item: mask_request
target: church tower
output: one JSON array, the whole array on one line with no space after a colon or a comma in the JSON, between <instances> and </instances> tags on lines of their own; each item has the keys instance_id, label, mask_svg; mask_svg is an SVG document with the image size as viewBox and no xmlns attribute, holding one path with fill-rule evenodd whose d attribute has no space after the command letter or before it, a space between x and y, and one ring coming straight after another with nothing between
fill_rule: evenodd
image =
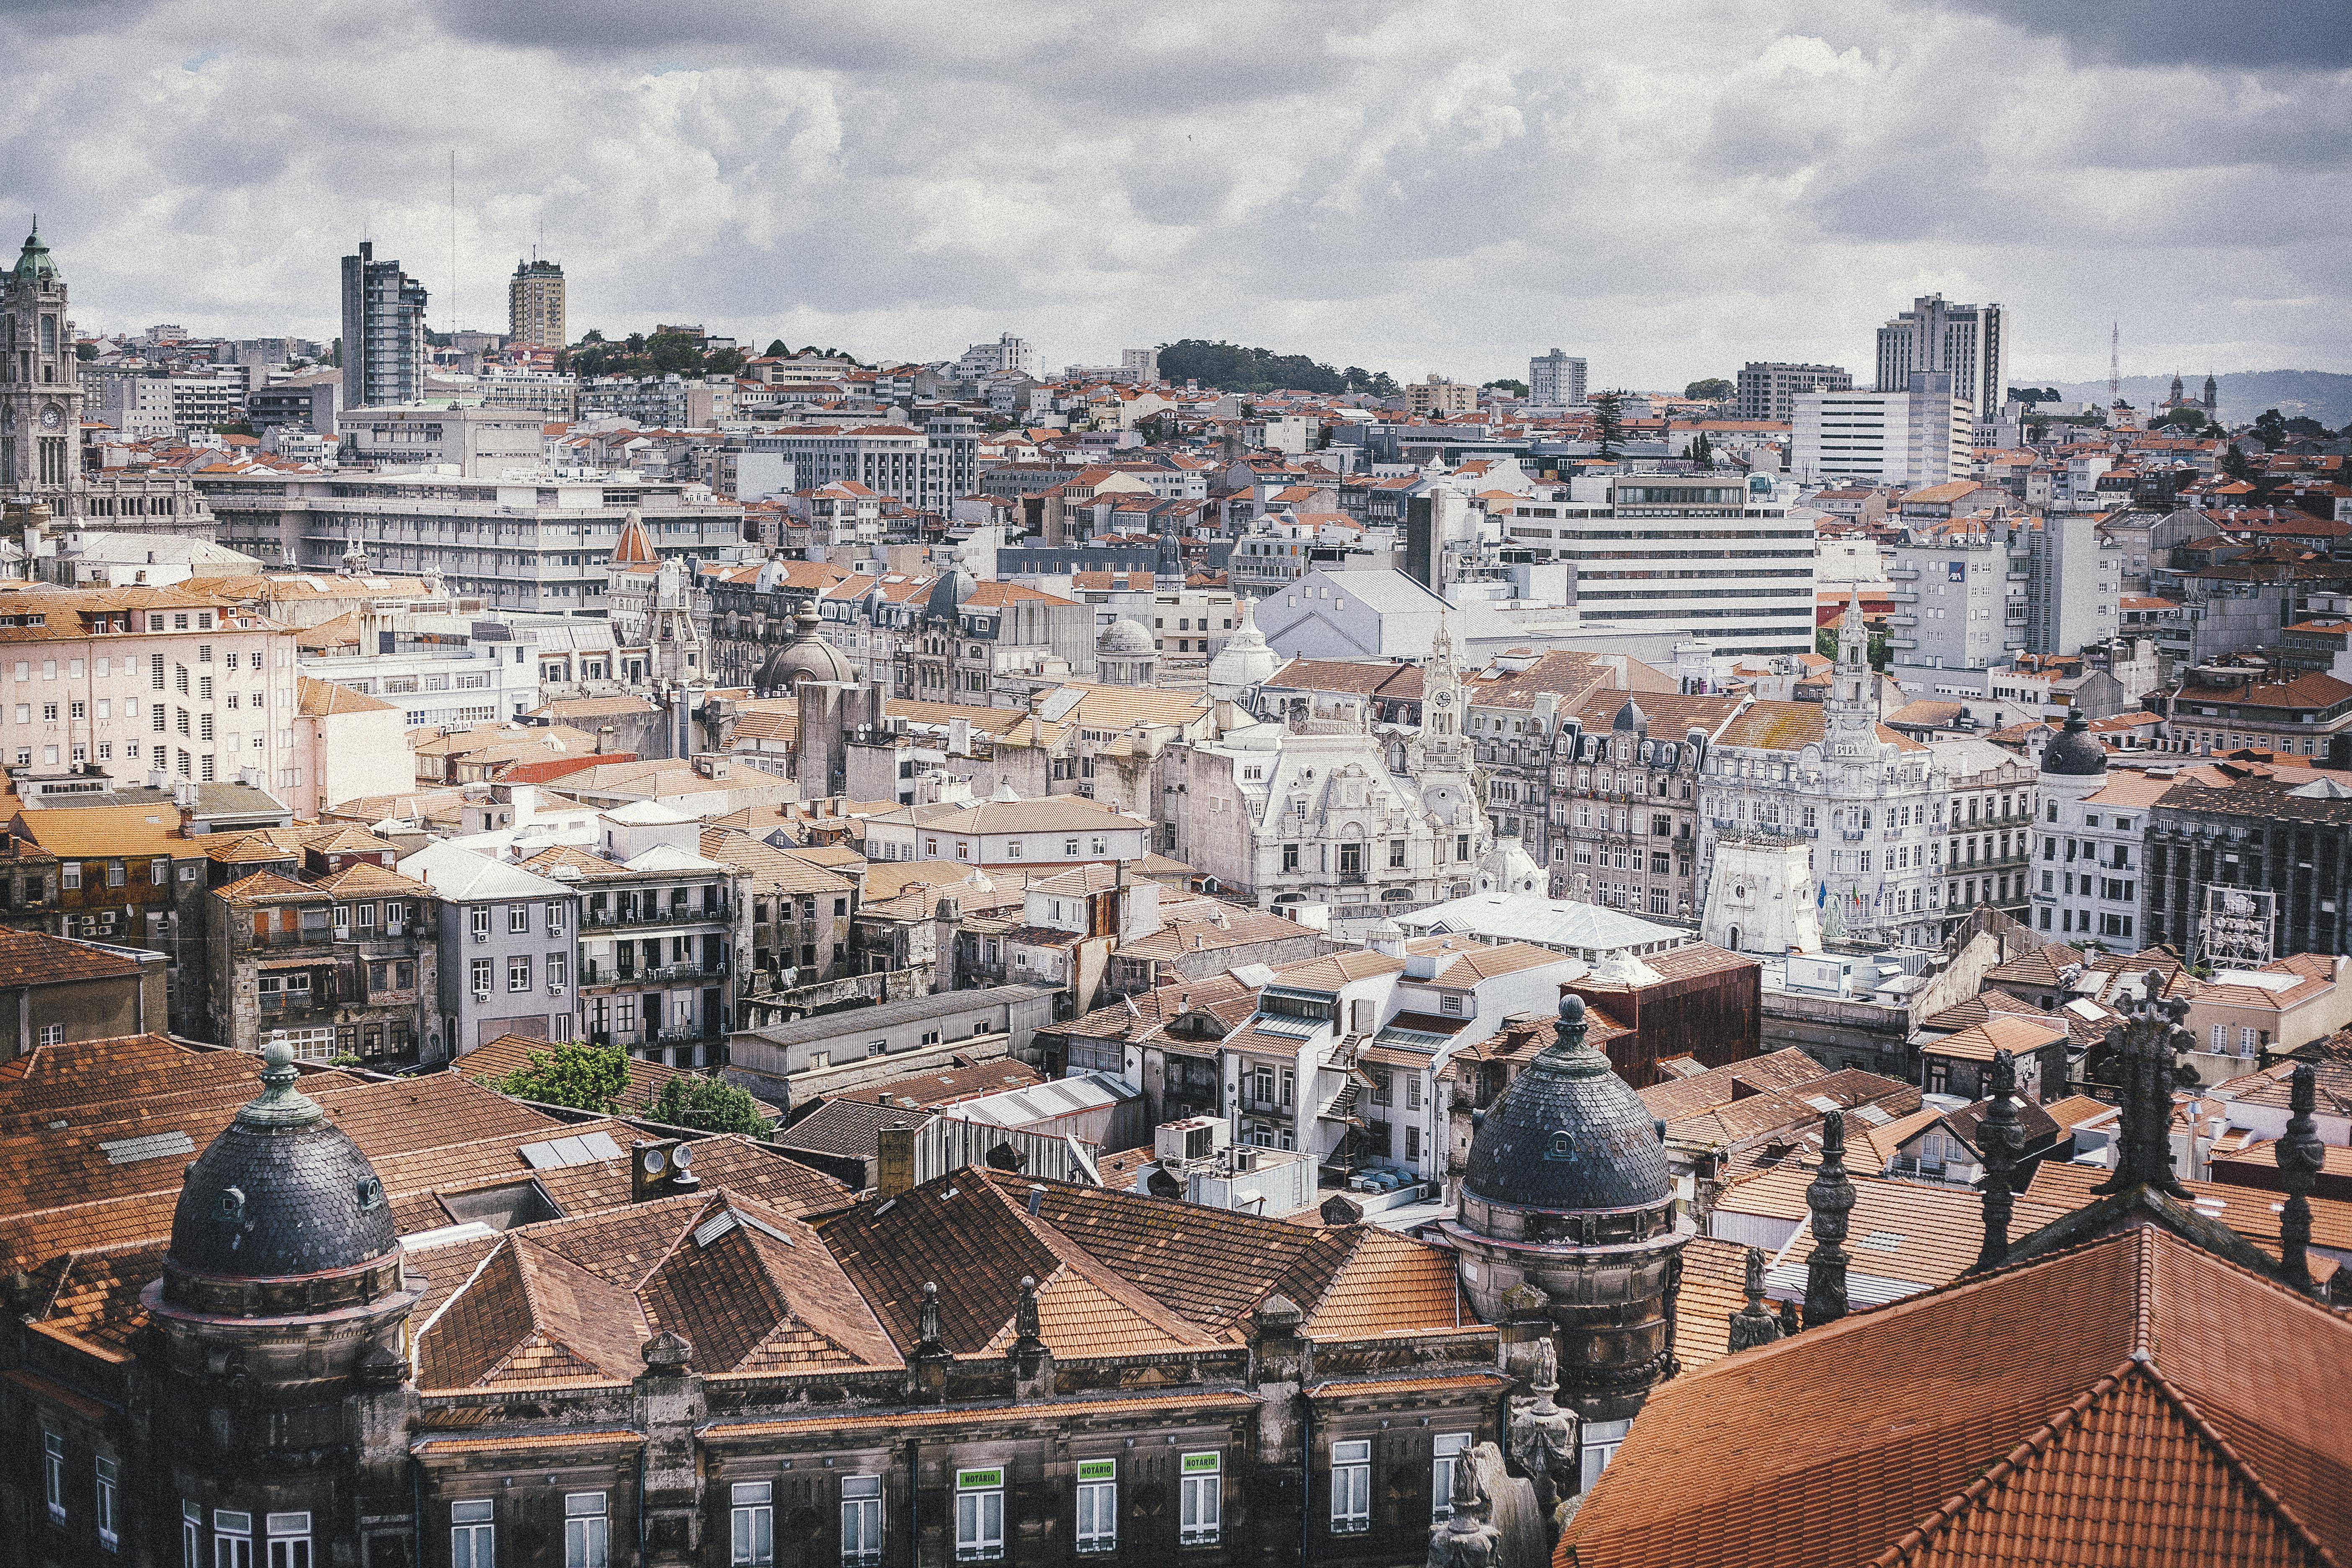
<instances>
[{"instance_id":1,"label":"church tower","mask_svg":"<svg viewBox=\"0 0 2352 1568\"><path fill-rule=\"evenodd\" d=\"M2218 412L2218 382L2210 371L2203 384L2202 404L2209 415Z\"/></svg>"},{"instance_id":2,"label":"church tower","mask_svg":"<svg viewBox=\"0 0 2352 1568\"><path fill-rule=\"evenodd\" d=\"M79 516L82 508L79 448L82 395L64 279L38 234L37 222L12 269L0 276L0 500L13 505L44 502L55 522Z\"/></svg>"},{"instance_id":3,"label":"church tower","mask_svg":"<svg viewBox=\"0 0 2352 1568\"><path fill-rule=\"evenodd\" d=\"M1832 758L1846 759L1875 758L1877 752L1877 713L1873 693L1875 677L1868 659L1868 633L1856 587L1840 627L1837 659L1824 716L1826 750Z\"/></svg>"}]
</instances>

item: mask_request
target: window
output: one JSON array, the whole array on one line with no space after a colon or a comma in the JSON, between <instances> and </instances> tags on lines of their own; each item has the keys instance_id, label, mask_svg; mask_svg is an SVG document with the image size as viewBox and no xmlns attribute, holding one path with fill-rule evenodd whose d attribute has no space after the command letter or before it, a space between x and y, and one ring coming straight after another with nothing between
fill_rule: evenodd
<instances>
[{"instance_id":1,"label":"window","mask_svg":"<svg viewBox=\"0 0 2352 1568\"><path fill-rule=\"evenodd\" d=\"M1215 1453L1185 1454L1181 1460L1180 1503L1180 1545L1213 1544L1220 1540L1222 1491L1221 1456Z\"/></svg>"},{"instance_id":2,"label":"window","mask_svg":"<svg viewBox=\"0 0 2352 1568\"><path fill-rule=\"evenodd\" d=\"M66 1030L64 1024L43 1025L38 1033L38 1042L42 1047L64 1044Z\"/></svg>"},{"instance_id":3,"label":"window","mask_svg":"<svg viewBox=\"0 0 2352 1568\"><path fill-rule=\"evenodd\" d=\"M2242 1026L2240 1029L2240 1054L2250 1056L2255 1052L2258 1043L2258 1031L2252 1026Z\"/></svg>"},{"instance_id":4,"label":"window","mask_svg":"<svg viewBox=\"0 0 2352 1568\"><path fill-rule=\"evenodd\" d=\"M531 960L528 955L510 957L508 962L507 976L509 993L528 992L531 987Z\"/></svg>"},{"instance_id":5,"label":"window","mask_svg":"<svg viewBox=\"0 0 2352 1568\"><path fill-rule=\"evenodd\" d=\"M2213 1054L2224 1054L2227 1050L2228 1026L2221 1024L2215 1024L2210 1026L2210 1049Z\"/></svg>"},{"instance_id":6,"label":"window","mask_svg":"<svg viewBox=\"0 0 2352 1568\"><path fill-rule=\"evenodd\" d=\"M564 1499L564 1568L609 1568L607 1501L605 1492L567 1493Z\"/></svg>"},{"instance_id":7,"label":"window","mask_svg":"<svg viewBox=\"0 0 2352 1568\"><path fill-rule=\"evenodd\" d=\"M845 1565L879 1564L882 1556L881 1511L882 1482L878 1476L845 1476L841 1484L842 1561Z\"/></svg>"},{"instance_id":8,"label":"window","mask_svg":"<svg viewBox=\"0 0 2352 1568\"><path fill-rule=\"evenodd\" d=\"M184 1500L182 1507L182 1568L204 1568L202 1558L203 1536L203 1510L194 1502Z\"/></svg>"},{"instance_id":9,"label":"window","mask_svg":"<svg viewBox=\"0 0 2352 1568\"><path fill-rule=\"evenodd\" d=\"M493 1503L488 1500L456 1501L451 1504L451 1568L495 1568L495 1548Z\"/></svg>"},{"instance_id":10,"label":"window","mask_svg":"<svg viewBox=\"0 0 2352 1568\"><path fill-rule=\"evenodd\" d=\"M1282 845L1282 871L1286 872L1297 872L1299 868L1299 845L1293 843Z\"/></svg>"},{"instance_id":11,"label":"window","mask_svg":"<svg viewBox=\"0 0 2352 1568\"><path fill-rule=\"evenodd\" d=\"M773 1563L772 1482L733 1483L730 1492L731 1514L730 1563L738 1568L766 1568ZM851 1560L846 1542L847 1531L845 1528L845 1561Z\"/></svg>"},{"instance_id":12,"label":"window","mask_svg":"<svg viewBox=\"0 0 2352 1568\"><path fill-rule=\"evenodd\" d=\"M471 962L470 979L473 994L478 999L487 998L490 993L492 982L492 963L487 959L476 959Z\"/></svg>"},{"instance_id":13,"label":"window","mask_svg":"<svg viewBox=\"0 0 2352 1568\"><path fill-rule=\"evenodd\" d=\"M1588 1421L1582 1426L1580 1448L1582 1489L1589 1491L1617 1450L1630 1425L1630 1420Z\"/></svg>"},{"instance_id":14,"label":"window","mask_svg":"<svg viewBox=\"0 0 2352 1568\"><path fill-rule=\"evenodd\" d=\"M1432 1488L1432 1517L1433 1521L1448 1519L1452 1513L1451 1499L1454 1482L1454 1468L1471 1446L1472 1435L1468 1433L1437 1434L1434 1437Z\"/></svg>"},{"instance_id":15,"label":"window","mask_svg":"<svg viewBox=\"0 0 2352 1568\"><path fill-rule=\"evenodd\" d=\"M310 1534L311 1515L308 1511L270 1513L266 1516L268 1558L267 1568L311 1568Z\"/></svg>"},{"instance_id":16,"label":"window","mask_svg":"<svg viewBox=\"0 0 2352 1568\"><path fill-rule=\"evenodd\" d=\"M1363 1440L1333 1443L1331 1449L1331 1528L1335 1533L1355 1533L1370 1531L1370 1443Z\"/></svg>"},{"instance_id":17,"label":"window","mask_svg":"<svg viewBox=\"0 0 2352 1568\"><path fill-rule=\"evenodd\" d=\"M545 965L546 981L551 990L560 992L567 983L567 965L566 955L560 953L547 955Z\"/></svg>"},{"instance_id":18,"label":"window","mask_svg":"<svg viewBox=\"0 0 2352 1568\"><path fill-rule=\"evenodd\" d=\"M95 1519L98 1540L101 1548L110 1552L116 1550L119 1543L118 1461L100 1455L95 1461Z\"/></svg>"},{"instance_id":19,"label":"window","mask_svg":"<svg viewBox=\"0 0 2352 1568\"><path fill-rule=\"evenodd\" d=\"M1076 1551L1082 1553L1102 1553L1117 1550L1117 1505L1116 1458L1080 1461L1076 1494Z\"/></svg>"},{"instance_id":20,"label":"window","mask_svg":"<svg viewBox=\"0 0 2352 1568\"><path fill-rule=\"evenodd\" d=\"M214 1568L252 1568L251 1514L239 1510L215 1510L214 1515L215 1543Z\"/></svg>"},{"instance_id":21,"label":"window","mask_svg":"<svg viewBox=\"0 0 2352 1568\"><path fill-rule=\"evenodd\" d=\"M1447 1016L1459 1016L1462 1012L1462 999L1459 994L1450 994L1440 997L1440 1012Z\"/></svg>"},{"instance_id":22,"label":"window","mask_svg":"<svg viewBox=\"0 0 2352 1568\"><path fill-rule=\"evenodd\" d=\"M1003 1555L1003 1471L1000 1468L957 1471L956 1521L956 1559L960 1561L999 1560Z\"/></svg>"},{"instance_id":23,"label":"window","mask_svg":"<svg viewBox=\"0 0 2352 1568\"><path fill-rule=\"evenodd\" d=\"M478 940L487 940L490 932L490 912L487 907L478 907L469 910L469 923L472 935Z\"/></svg>"},{"instance_id":24,"label":"window","mask_svg":"<svg viewBox=\"0 0 2352 1568\"><path fill-rule=\"evenodd\" d=\"M59 1434L44 1431L42 1435L44 1484L48 1516L53 1521L63 1522L67 1517L64 1498L64 1472L65 1454L64 1440Z\"/></svg>"},{"instance_id":25,"label":"window","mask_svg":"<svg viewBox=\"0 0 2352 1568\"><path fill-rule=\"evenodd\" d=\"M1392 869L1401 869L1406 866L1406 842L1401 838L1389 841L1388 851L1388 867Z\"/></svg>"},{"instance_id":26,"label":"window","mask_svg":"<svg viewBox=\"0 0 2352 1568\"><path fill-rule=\"evenodd\" d=\"M510 905L508 911L509 933L527 933L530 930L528 904Z\"/></svg>"}]
</instances>

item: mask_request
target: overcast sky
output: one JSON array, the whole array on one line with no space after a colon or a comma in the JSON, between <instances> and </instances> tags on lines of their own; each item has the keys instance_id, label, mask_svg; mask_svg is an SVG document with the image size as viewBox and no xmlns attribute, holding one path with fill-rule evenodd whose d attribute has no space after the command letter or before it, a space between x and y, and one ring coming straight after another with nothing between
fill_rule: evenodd
<instances>
[{"instance_id":1,"label":"overcast sky","mask_svg":"<svg viewBox=\"0 0 2352 1568\"><path fill-rule=\"evenodd\" d=\"M503 330L505 278L535 244L567 270L572 333L690 320L750 340L838 344L868 358L939 359L1009 328L1033 340L1049 370L1181 336L1223 337L1398 374L1524 377L1526 357L1556 344L1590 358L1594 384L1675 387L1751 358L1831 361L1868 375L1874 326L1924 291L2010 308L2015 381L2103 377L2111 320L2121 320L2125 372L2352 368L2352 5L2159 0L1570 5L803 5L759 0L309 1L3 0L0 39L16 100L0 130L8 240L37 209L88 331L175 321L200 332L335 334L338 258L367 235L431 288L433 325ZM457 151L455 289L448 182Z\"/></svg>"}]
</instances>

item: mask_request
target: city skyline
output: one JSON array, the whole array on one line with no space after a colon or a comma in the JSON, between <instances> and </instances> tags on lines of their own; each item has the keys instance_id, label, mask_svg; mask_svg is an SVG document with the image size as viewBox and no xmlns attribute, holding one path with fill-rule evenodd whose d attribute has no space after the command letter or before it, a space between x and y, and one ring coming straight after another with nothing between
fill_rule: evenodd
<instances>
[{"instance_id":1,"label":"city skyline","mask_svg":"<svg viewBox=\"0 0 2352 1568\"><path fill-rule=\"evenodd\" d=\"M1097 363L1129 344L1204 335L1419 376L1513 377L1554 342L1590 362L1593 384L1675 386L1759 359L1868 365L1874 330L1920 293L2000 302L2015 318L2012 380L2101 378L2110 321L2121 320L2127 373L2352 367L2333 202L2288 238L2213 220L2234 203L2269 206L2344 166L2346 25L2318 6L2204 26L2181 5L2133 6L2127 37L2050 35L2033 14L1999 4L1728 10L1710 19L1624 15L1606 26L1530 8L1506 30L1441 5L1355 27L1352 14L1202 14L1175 27L1009 7L982 37L938 12L898 22L673 6L656 29L624 8L463 15L414 4L341 16L127 4L16 9L0 26L29 71L30 114L6 135L21 211L77 258L76 311L84 331L181 321L196 331L335 336L337 260L366 237L430 289L432 327L501 329L516 257L559 258L571 279L572 334L698 320L751 342L835 342L867 356L934 359L1010 328L1037 342L1041 363ZM147 68L97 75L72 69L97 42ZM50 114L89 128L66 142L37 132ZM452 279L450 151L458 155Z\"/></svg>"}]
</instances>

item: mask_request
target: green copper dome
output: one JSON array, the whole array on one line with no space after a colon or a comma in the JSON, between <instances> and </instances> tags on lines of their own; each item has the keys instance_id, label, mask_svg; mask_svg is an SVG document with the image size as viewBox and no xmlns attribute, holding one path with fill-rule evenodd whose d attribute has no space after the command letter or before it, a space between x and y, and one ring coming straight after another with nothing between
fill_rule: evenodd
<instances>
[{"instance_id":1,"label":"green copper dome","mask_svg":"<svg viewBox=\"0 0 2352 1568\"><path fill-rule=\"evenodd\" d=\"M55 282L60 279L60 275L48 249L38 235L37 216L32 230L26 237L13 271L17 280Z\"/></svg>"}]
</instances>

